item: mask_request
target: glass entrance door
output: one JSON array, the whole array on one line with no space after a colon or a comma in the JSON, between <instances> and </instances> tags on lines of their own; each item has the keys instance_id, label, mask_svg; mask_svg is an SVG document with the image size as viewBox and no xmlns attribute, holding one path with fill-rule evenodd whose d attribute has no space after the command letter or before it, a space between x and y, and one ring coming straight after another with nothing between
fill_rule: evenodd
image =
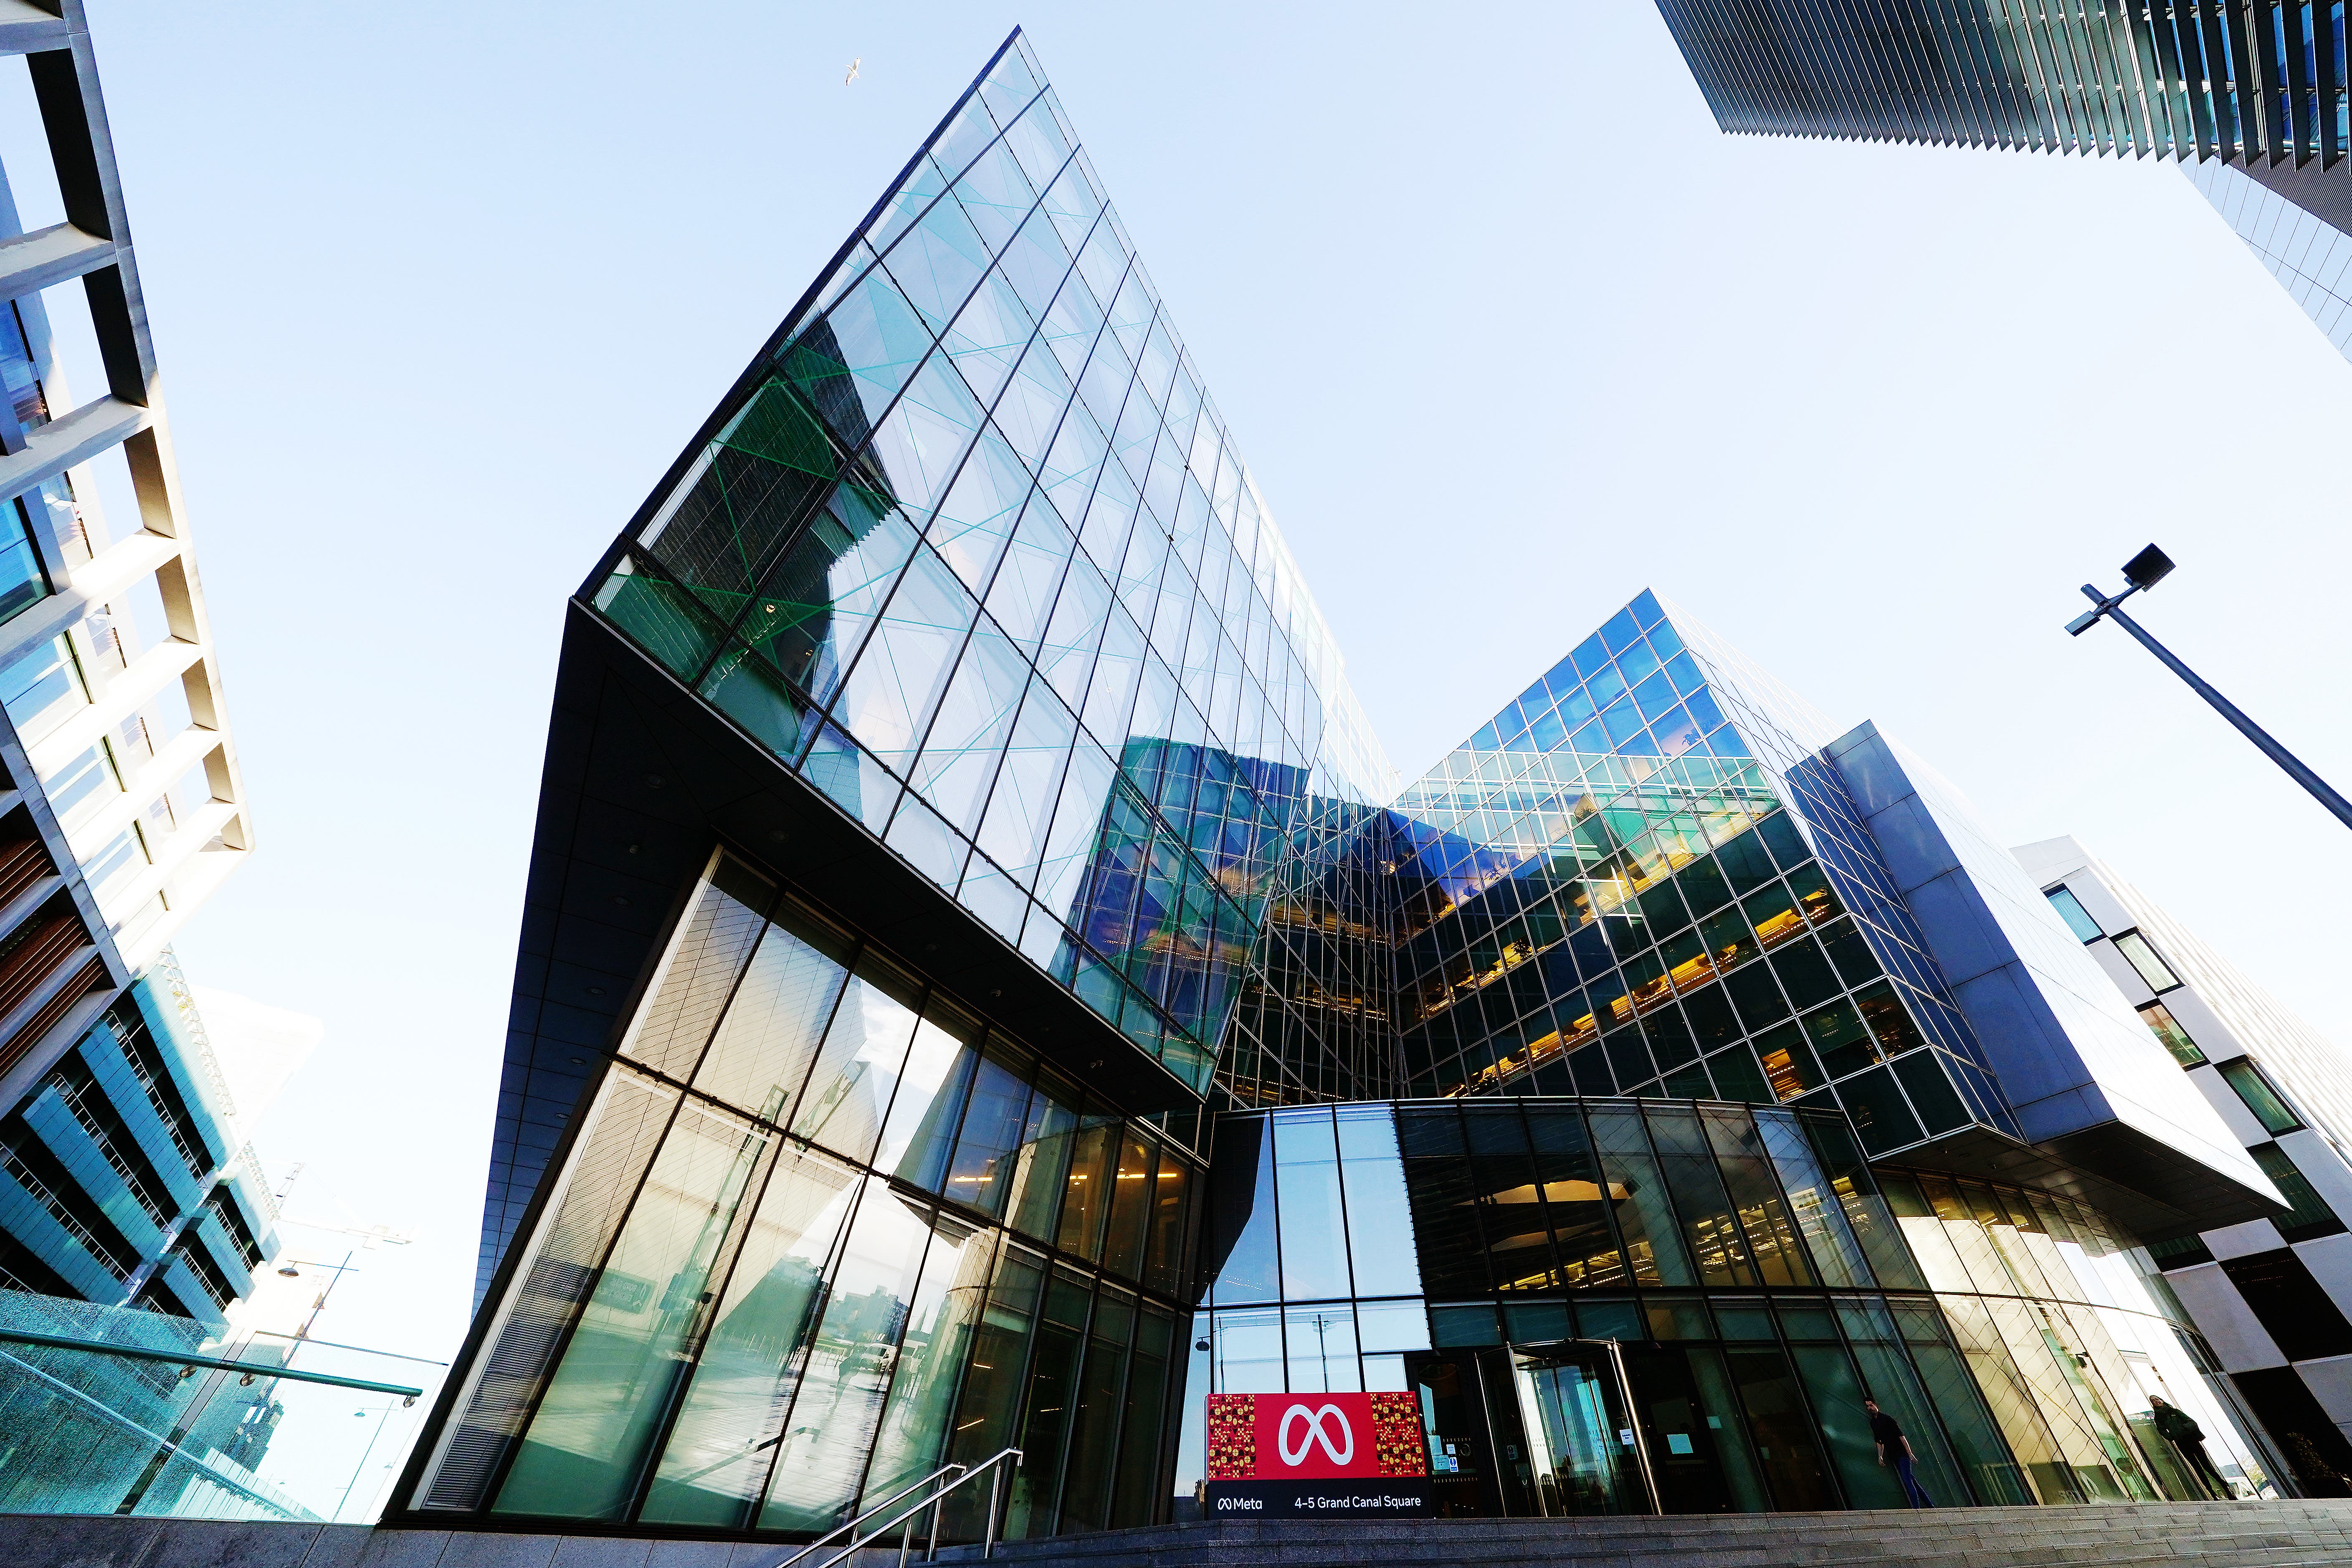
<instances>
[{"instance_id":1,"label":"glass entrance door","mask_svg":"<svg viewBox=\"0 0 2352 1568\"><path fill-rule=\"evenodd\" d=\"M1656 1512L1643 1436L1631 1417L1623 1369L1614 1345L1565 1344L1510 1352L1511 1377L1528 1447L1538 1509L1547 1516Z\"/></svg>"}]
</instances>

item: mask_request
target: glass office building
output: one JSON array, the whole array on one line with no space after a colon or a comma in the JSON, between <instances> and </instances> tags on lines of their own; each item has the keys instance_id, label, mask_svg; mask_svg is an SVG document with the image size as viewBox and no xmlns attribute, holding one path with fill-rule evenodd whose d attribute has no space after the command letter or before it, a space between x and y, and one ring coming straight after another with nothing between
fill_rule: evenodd
<instances>
[{"instance_id":1,"label":"glass office building","mask_svg":"<svg viewBox=\"0 0 2352 1568\"><path fill-rule=\"evenodd\" d=\"M1658 0L1658 7L1723 131L1732 133L1834 137L2116 156L2171 158L2341 353L2352 346L2342 274L2352 262L2352 174L2344 164L2352 139L2352 92L2342 11L2281 0L2166 7L2098 0L2055 7L1993 5L1952 7L1927 0L1755 0L1731 6L1703 0Z\"/></svg>"},{"instance_id":2,"label":"glass office building","mask_svg":"<svg viewBox=\"0 0 2352 1568\"><path fill-rule=\"evenodd\" d=\"M1664 1099L1539 1099L1307 1107L1223 1119L1218 1136L1203 1313L1190 1374L1195 1392L1407 1390L1419 1394L1441 1508L1467 1514L1644 1511L1638 1460L1646 1460L1664 1512L1904 1507L1897 1481L1878 1461L1862 1398L1874 1396L1912 1438L1922 1482L1940 1505L2066 1503L2210 1496L2151 1422L2151 1394L2196 1412L2227 1475L2264 1473L2209 1382L2154 1270L2090 1206L2044 1191L1866 1162L1846 1118L1809 1110ZM1188 1405L1183 1465L1200 1462L1200 1415Z\"/></svg>"},{"instance_id":3,"label":"glass office building","mask_svg":"<svg viewBox=\"0 0 2352 1568\"><path fill-rule=\"evenodd\" d=\"M1942 782L1868 724L1841 735L1690 618L1644 592L1410 788L1383 761L1311 598L1037 64L1015 36L936 131L632 519L570 604L503 1078L474 1330L397 1496L410 1521L808 1538L939 1467L1021 1447L1007 1523L1033 1537L1170 1519L1201 1471L1201 1400L1211 1393L1418 1388L1457 1513L1867 1506L1885 1499L1853 1447L1863 1393L1902 1413L1950 1500L2056 1501L2207 1494L2152 1432L2151 1394L2196 1411L2241 1489L2280 1475L2139 1249L2144 1242L2278 1212L2277 1194L2030 883ZM1587 1384L1654 1436L1658 1492L1626 1486L1615 1446L1561 1415Z\"/></svg>"}]
</instances>

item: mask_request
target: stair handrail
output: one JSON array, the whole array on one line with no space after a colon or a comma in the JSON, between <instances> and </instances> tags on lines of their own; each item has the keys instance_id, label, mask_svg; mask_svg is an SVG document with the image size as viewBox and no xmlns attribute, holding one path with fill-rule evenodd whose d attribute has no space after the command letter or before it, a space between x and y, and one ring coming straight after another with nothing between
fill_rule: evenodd
<instances>
[{"instance_id":1,"label":"stair handrail","mask_svg":"<svg viewBox=\"0 0 2352 1568\"><path fill-rule=\"evenodd\" d=\"M941 1511L945 1499L958 1489L992 1471L988 1521L981 1557L992 1558L1000 1520L1002 1464L1010 1458L1016 1468L1023 1459L1023 1450L1008 1447L973 1467L950 1464L912 1483L862 1514L833 1530L774 1568L791 1568L834 1540L952 1472L955 1478L933 1489L819 1564L817 1568L834 1568L895 1527L904 1526L898 1561L903 1568L910 1552L913 1521L927 1507L933 1511L924 1562L936 1558Z\"/></svg>"},{"instance_id":2,"label":"stair handrail","mask_svg":"<svg viewBox=\"0 0 2352 1568\"><path fill-rule=\"evenodd\" d=\"M774 1568L792 1568L844 1533L852 1531L877 1514L892 1507L912 1493L951 1473L961 1471L965 1467L951 1462L908 1484L862 1513L826 1532L792 1556L776 1564Z\"/></svg>"}]
</instances>

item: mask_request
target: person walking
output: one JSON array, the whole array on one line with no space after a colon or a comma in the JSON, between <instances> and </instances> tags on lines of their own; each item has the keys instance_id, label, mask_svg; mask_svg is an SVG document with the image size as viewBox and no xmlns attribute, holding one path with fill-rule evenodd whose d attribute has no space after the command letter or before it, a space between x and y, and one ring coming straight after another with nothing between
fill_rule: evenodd
<instances>
[{"instance_id":1,"label":"person walking","mask_svg":"<svg viewBox=\"0 0 2352 1568\"><path fill-rule=\"evenodd\" d=\"M2159 1435L2166 1438L2188 1463L2192 1473L2210 1484L2215 1497L2227 1500L2233 1495L2232 1489L2212 1462L2204 1447L2201 1426L2185 1411L2153 1394L2150 1400L2153 1422Z\"/></svg>"},{"instance_id":2,"label":"person walking","mask_svg":"<svg viewBox=\"0 0 2352 1568\"><path fill-rule=\"evenodd\" d=\"M1936 1507L1915 1474L1915 1453L1898 1423L1882 1410L1873 1398L1864 1401L1881 1467L1892 1466L1902 1484L1908 1506L1915 1509Z\"/></svg>"}]
</instances>

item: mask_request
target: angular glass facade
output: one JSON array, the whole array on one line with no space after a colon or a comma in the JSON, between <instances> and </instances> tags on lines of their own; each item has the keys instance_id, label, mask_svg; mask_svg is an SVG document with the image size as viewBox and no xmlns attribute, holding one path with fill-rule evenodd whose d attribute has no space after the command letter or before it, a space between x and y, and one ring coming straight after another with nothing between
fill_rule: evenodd
<instances>
[{"instance_id":1,"label":"angular glass facade","mask_svg":"<svg viewBox=\"0 0 2352 1568\"><path fill-rule=\"evenodd\" d=\"M1703 631L1643 593L1397 800L1391 832L1412 851L1398 859L1396 953L1405 1089L1412 1093L1642 1094L1843 1106L1874 1157L1969 1124L2015 1131L1968 1025L1833 769L1813 754L1828 734Z\"/></svg>"},{"instance_id":2,"label":"angular glass facade","mask_svg":"<svg viewBox=\"0 0 2352 1568\"><path fill-rule=\"evenodd\" d=\"M2152 1395L2190 1410L2210 1435L2222 1474L2252 1490L2270 1473L2208 1373L2213 1361L2159 1279L2089 1207L2045 1192L1864 1163L1845 1119L1816 1111L1674 1101L1592 1099L1344 1105L1223 1117L1219 1127L1201 1334L1191 1360L1178 1486L1202 1475L1202 1395L1225 1392L1418 1391L1444 1510L1465 1515L1651 1511L1638 1483L1611 1485L1635 1422L1666 1513L1904 1507L1895 1473L1879 1465L1862 1399L1874 1398L1911 1436L1922 1481L1939 1504L2078 1503L2214 1495L2156 1428ZM1567 1376L1631 1419L1585 1430L1553 1397ZM1623 1384L1594 1346L1622 1347Z\"/></svg>"},{"instance_id":3,"label":"angular glass facade","mask_svg":"<svg viewBox=\"0 0 2352 1568\"><path fill-rule=\"evenodd\" d=\"M944 1461L985 1458L1018 1433L1027 1458L1007 1496L1014 1534L1149 1522L1160 1500L1171 1371L1181 1322L1200 1160L1167 1129L1129 1120L925 981L738 862L719 856L698 885L581 1131L466 1392L463 1420L445 1433L427 1507L705 1530L814 1531L885 1499Z\"/></svg>"},{"instance_id":4,"label":"angular glass facade","mask_svg":"<svg viewBox=\"0 0 2352 1568\"><path fill-rule=\"evenodd\" d=\"M617 553L593 602L685 681L1189 1085L1202 1092L1288 848L1342 802L1385 798L1389 771L1347 693L1337 654L1198 375L1042 75L1016 47L1003 54L847 249L761 368L759 384Z\"/></svg>"},{"instance_id":5,"label":"angular glass facade","mask_svg":"<svg viewBox=\"0 0 2352 1568\"><path fill-rule=\"evenodd\" d=\"M2010 859L2002 882L1950 794L1864 725L1843 736L1689 617L1644 591L1410 788L1394 780L1349 696L1328 634L1038 68L1015 37L1002 51L722 404L574 599L560 671L484 1236L483 1310L400 1494L410 1519L462 1525L581 1519L646 1532L811 1537L938 1467L1022 1448L1006 1523L1027 1536L1167 1520L1187 1503L1208 1393L1421 1389L1454 1512L1570 1512L1652 1506L1604 1436L1648 1431L1644 1476L1667 1509L1837 1508L1896 1501L1871 1457L1862 1394L1898 1414L1946 1501L2043 1502L2203 1495L2147 1433L2154 1393L2197 1411L2247 1492L2279 1469L2251 1444L2125 1226L2267 1213L2264 1177L2201 1104L2123 1103L2126 1079L2170 1058L2121 999L2085 1000L2082 945Z\"/></svg>"}]
</instances>

